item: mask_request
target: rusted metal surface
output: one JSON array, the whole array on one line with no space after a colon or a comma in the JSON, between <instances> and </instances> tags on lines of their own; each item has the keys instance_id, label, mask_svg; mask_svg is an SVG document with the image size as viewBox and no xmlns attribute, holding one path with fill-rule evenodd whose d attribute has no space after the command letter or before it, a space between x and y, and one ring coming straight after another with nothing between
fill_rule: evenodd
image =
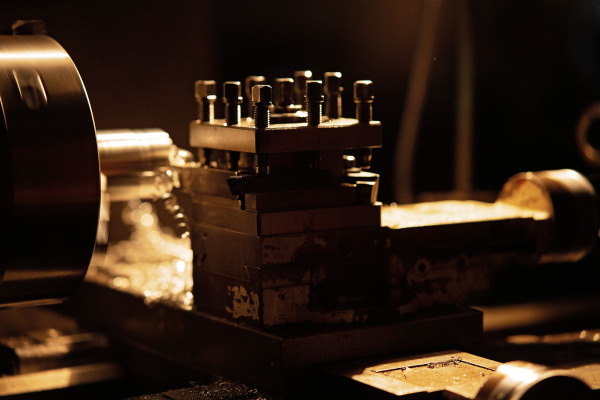
<instances>
[{"instance_id":1,"label":"rusted metal surface","mask_svg":"<svg viewBox=\"0 0 600 400\"><path fill-rule=\"evenodd\" d=\"M113 342L162 355L175 364L193 371L206 371L240 381L275 395L293 397L298 391L313 387L310 371L314 365L339 360L393 353L418 351L427 348L435 339L439 346L452 347L460 343L478 340L481 334L482 313L465 307L455 307L408 316L393 322L384 322L376 324L301 324L290 327L274 327L270 329L259 329L246 326L197 310L187 311L167 303L145 304L142 298L92 283L87 282L67 305L69 310L85 326L105 332ZM144 365L137 365L137 369L143 369Z\"/></svg>"},{"instance_id":2,"label":"rusted metal surface","mask_svg":"<svg viewBox=\"0 0 600 400\"><path fill-rule=\"evenodd\" d=\"M384 208L383 215L391 226L389 214L408 213L414 219L401 218L404 226L393 228L373 226L367 228L333 229L274 235L256 234L258 215L286 216L290 212L258 214L219 206L220 214L211 219L211 212L202 211L204 223L193 225L195 260L195 291L198 307L224 317L255 326L272 326L310 321L336 323L392 319L407 313L466 300L474 294L481 293L488 288L491 268L506 262L533 263L539 234L545 220L529 211L510 206L500 207L485 203L467 202L430 205ZM342 219L332 225L361 221L346 207L337 207ZM314 210L291 211L301 218L315 212ZM284 219L279 225L294 231L293 226ZM209 210L218 208L212 204Z\"/></svg>"}]
</instances>

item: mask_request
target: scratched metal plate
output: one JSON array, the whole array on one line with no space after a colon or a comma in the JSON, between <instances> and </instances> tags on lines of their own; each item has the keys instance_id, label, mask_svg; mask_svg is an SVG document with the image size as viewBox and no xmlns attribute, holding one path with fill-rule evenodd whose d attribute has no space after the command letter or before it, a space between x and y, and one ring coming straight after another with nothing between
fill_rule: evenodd
<instances>
[{"instance_id":1,"label":"scratched metal plate","mask_svg":"<svg viewBox=\"0 0 600 400\"><path fill-rule=\"evenodd\" d=\"M444 391L472 400L486 380L501 363L467 353L454 350L440 352L408 357L337 364L326 368L329 372L380 390L396 396L431 393Z\"/></svg>"}]
</instances>

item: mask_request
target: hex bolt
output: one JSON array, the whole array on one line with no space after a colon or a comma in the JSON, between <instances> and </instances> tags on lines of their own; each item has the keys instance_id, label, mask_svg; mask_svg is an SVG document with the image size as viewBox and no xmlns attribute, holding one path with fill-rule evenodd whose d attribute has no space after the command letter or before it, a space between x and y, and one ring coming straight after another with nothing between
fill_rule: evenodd
<instances>
[{"instance_id":1,"label":"hex bolt","mask_svg":"<svg viewBox=\"0 0 600 400\"><path fill-rule=\"evenodd\" d=\"M227 125L239 125L241 118L241 105L242 101L241 92L241 83L238 81L228 81L223 83L223 101L225 104L225 121Z\"/></svg>"},{"instance_id":2,"label":"hex bolt","mask_svg":"<svg viewBox=\"0 0 600 400\"><path fill-rule=\"evenodd\" d=\"M254 105L254 117L255 127L259 129L263 129L268 127L270 123L270 115L269 106L273 105L271 104L272 96L272 90L271 86L267 85L263 85L257 84L252 89L252 101Z\"/></svg>"},{"instance_id":3,"label":"hex bolt","mask_svg":"<svg viewBox=\"0 0 600 400\"><path fill-rule=\"evenodd\" d=\"M274 84L273 91L275 110L277 112L286 112L291 105L294 104L294 80L291 78L276 78Z\"/></svg>"},{"instance_id":4,"label":"hex bolt","mask_svg":"<svg viewBox=\"0 0 600 400\"><path fill-rule=\"evenodd\" d=\"M322 94L322 81L318 80L310 80L306 82L306 98L307 120L307 126L318 126L321 121L322 109L322 105L324 98Z\"/></svg>"},{"instance_id":5,"label":"hex bolt","mask_svg":"<svg viewBox=\"0 0 600 400\"><path fill-rule=\"evenodd\" d=\"M198 117L201 122L206 122L213 123L215 118L214 111L214 104L216 100L216 84L214 80L199 80L195 82L195 98L199 105Z\"/></svg>"},{"instance_id":6,"label":"hex bolt","mask_svg":"<svg viewBox=\"0 0 600 400\"><path fill-rule=\"evenodd\" d=\"M372 119L372 108L374 97L374 89L373 82L369 80L359 80L354 83L354 100L356 104L356 118L360 124L368 124ZM372 148L359 148L357 152L357 166L363 169L370 169L372 156Z\"/></svg>"},{"instance_id":7,"label":"hex bolt","mask_svg":"<svg viewBox=\"0 0 600 400\"><path fill-rule=\"evenodd\" d=\"M309 70L305 70L303 71L295 71L293 77L294 81L294 85L295 103L302 106L302 110L306 110L305 98L306 88L306 82L312 78L312 72Z\"/></svg>"},{"instance_id":8,"label":"hex bolt","mask_svg":"<svg viewBox=\"0 0 600 400\"><path fill-rule=\"evenodd\" d=\"M270 123L270 114L269 107L273 104L271 103L272 97L272 90L271 86L257 84L252 89L252 99L254 106L254 116L255 128L259 129L263 129L268 127ZM269 171L269 165L268 154L254 154L254 162L255 172L258 174L267 174Z\"/></svg>"},{"instance_id":9,"label":"hex bolt","mask_svg":"<svg viewBox=\"0 0 600 400\"><path fill-rule=\"evenodd\" d=\"M369 123L372 119L372 108L374 97L374 89L373 82L369 80L359 80L354 83L354 101L356 104L356 118L359 123Z\"/></svg>"},{"instance_id":10,"label":"hex bolt","mask_svg":"<svg viewBox=\"0 0 600 400\"><path fill-rule=\"evenodd\" d=\"M264 76L248 76L245 80L245 94L247 99L248 107L248 112L247 116L250 118L254 118L254 107L252 99L252 89L254 85L260 84L264 84L265 80L266 80Z\"/></svg>"},{"instance_id":11,"label":"hex bolt","mask_svg":"<svg viewBox=\"0 0 600 400\"><path fill-rule=\"evenodd\" d=\"M341 95L343 90L341 83L341 78L342 76L340 72L326 72L324 75L324 90L326 98L325 109L325 115L331 119L342 118L342 99Z\"/></svg>"}]
</instances>

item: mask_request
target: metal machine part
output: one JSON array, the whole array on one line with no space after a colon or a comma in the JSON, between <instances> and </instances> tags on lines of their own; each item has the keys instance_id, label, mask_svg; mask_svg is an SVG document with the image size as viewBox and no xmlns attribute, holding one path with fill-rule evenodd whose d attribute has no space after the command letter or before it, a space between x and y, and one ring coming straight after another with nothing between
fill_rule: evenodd
<instances>
[{"instance_id":1,"label":"metal machine part","mask_svg":"<svg viewBox=\"0 0 600 400\"><path fill-rule=\"evenodd\" d=\"M107 398L116 398L118 387L125 387L125 372L116 359L106 335L81 329L73 319L48 307L30 307L0 310L0 398L5 399L21 398L34 399L71 399L70 391L80 392L78 398L95 399L108 397L94 397L89 394L104 393L115 393Z\"/></svg>"},{"instance_id":2,"label":"metal machine part","mask_svg":"<svg viewBox=\"0 0 600 400\"><path fill-rule=\"evenodd\" d=\"M550 217L546 231L546 238L541 239L539 251L541 255L539 262L577 262L590 252L596 241L598 229L598 211L596 207L596 194L590 182L579 173L573 170L554 170L523 173L515 175L506 182L497 200L502 203L514 205L524 209L529 209L549 213Z\"/></svg>"},{"instance_id":3,"label":"metal machine part","mask_svg":"<svg viewBox=\"0 0 600 400\"><path fill-rule=\"evenodd\" d=\"M596 102L588 107L581 115L576 128L575 137L579 152L583 160L589 165L595 168L600 168L600 144L598 141L598 125L600 117L600 103Z\"/></svg>"},{"instance_id":4,"label":"metal machine part","mask_svg":"<svg viewBox=\"0 0 600 400\"><path fill-rule=\"evenodd\" d=\"M0 199L2 226L6 233L1 243L0 303L4 305L27 304L43 304L57 301L70 295L84 277L94 248L100 203L100 176L94 123L91 110L83 84L75 66L66 51L50 37L39 35L0 36L0 101L2 109L2 119L0 123L2 192Z\"/></svg>"},{"instance_id":5,"label":"metal machine part","mask_svg":"<svg viewBox=\"0 0 600 400\"><path fill-rule=\"evenodd\" d=\"M120 129L112 130L98 130L97 135L98 147L100 156L102 172L108 176L113 176L135 170L147 171L170 165L175 147L168 133L158 129L140 129L136 130Z\"/></svg>"},{"instance_id":6,"label":"metal machine part","mask_svg":"<svg viewBox=\"0 0 600 400\"><path fill-rule=\"evenodd\" d=\"M174 182L168 171L176 158L179 154L168 133L158 129L128 130L123 129L119 130L98 130L97 137L101 167L101 171L107 178L107 190L111 201L122 201L140 198L144 199L161 197L172 190Z\"/></svg>"},{"instance_id":7,"label":"metal machine part","mask_svg":"<svg viewBox=\"0 0 600 400\"><path fill-rule=\"evenodd\" d=\"M474 400L561 400L569 398L573 399L584 400L595 398L590 388L581 380L568 371L553 369L543 366L525 362L516 361L503 364L498 367L495 374L488 379L478 393Z\"/></svg>"},{"instance_id":8,"label":"metal machine part","mask_svg":"<svg viewBox=\"0 0 600 400\"><path fill-rule=\"evenodd\" d=\"M107 178L103 187L111 200L126 203L141 239L133 243L145 260L134 267L131 248L121 248L112 265L118 273L106 272L101 279L89 280L67 308L90 326L109 333L114 341L149 350L154 356L195 372L200 370L238 380L287 399L313 393L316 386L310 372L326 363L391 354L412 354L479 340L482 318L480 311L456 305L473 291L486 290L489 268L506 263L576 262L589 253L597 236L595 192L587 180L575 171L565 170L519 174L508 181L496 203L444 202L384 207L377 201L378 175L369 172L372 150L382 145L380 122L373 121L373 82L357 81L354 86L355 118L341 117L341 73L326 73L324 81L313 80L311 71L297 71L293 78L279 78L275 97L263 77L248 77L249 117L241 119L241 81L224 83L225 120L215 120L216 82L200 81L195 85L200 117L190 125L190 141L201 157L197 164L189 153L175 147L168 134L160 130L96 131L83 85L69 57L57 43L44 36L0 37L0 101L4 117L0 133L4 151L0 170L6 182L2 197L4 225L13 235L2 244L0 303L46 304L68 295L83 278L94 246L100 198L100 178ZM343 364L327 371L399 396L425 396L435 393L454 399L534 400L552 395L585 398L590 390L582 381L561 371L533 365L499 363L455 350L432 354L414 355L377 364ZM13 374L3 382L34 392L43 381L59 387L121 378L121 367L102 357L108 344L103 335L88 334L36 342L20 337L4 340L4 373ZM177 217L183 214L171 191L180 184L193 216L191 248L157 238L151 204L129 200L160 198ZM124 280L123 268L151 270L143 284L131 289L141 276L136 271ZM163 258L182 250L185 257L166 262ZM195 284L191 293L192 253ZM240 395L255 390L241 385Z\"/></svg>"},{"instance_id":9,"label":"metal machine part","mask_svg":"<svg viewBox=\"0 0 600 400\"><path fill-rule=\"evenodd\" d=\"M373 121L374 84L366 79L354 83L355 118L322 118L322 81L301 79L295 84L304 86L306 114L300 122L290 122L280 117L287 112L271 106L271 86L254 85L251 99L255 106L255 116L232 127L226 120L194 120L190 126L190 145L209 158L185 170L181 184L193 202L192 245L195 255L195 301L198 308L234 321L265 328L293 323L336 323L390 321L401 315L439 305L455 304L488 289L491 271L506 262L526 266L537 263L577 261L590 252L597 235L595 191L585 177L572 170L550 171L518 175L510 180L495 203L469 201L437 202L386 207L377 202L378 175L368 172L372 150L382 145L380 122ZM221 162L221 153L240 154L237 165ZM338 102L342 89L338 81L335 91L327 90L326 94ZM354 154L357 161L347 169L348 154ZM289 85L292 79L277 79L276 86L285 81Z\"/></svg>"},{"instance_id":10,"label":"metal machine part","mask_svg":"<svg viewBox=\"0 0 600 400\"><path fill-rule=\"evenodd\" d=\"M231 89L224 105L214 99L215 81L198 81L195 88L199 105L198 119L190 123L190 143L198 153L199 163L184 157L176 168L191 219L191 258L171 265L193 274L193 288L185 284L179 295L165 284L174 280L161 261L154 259L144 265L147 272L157 263L156 285L137 293L130 289L135 280L107 274L108 280L90 280L69 306L72 313L92 328L109 332L115 341L151 350L157 362L168 360L189 371L200 370L242 382L281 398L299 398L318 387L309 372L325 363L392 354L414 354L404 359L416 378L434 370L433 385L403 384L406 396L435 394L472 400L499 363L459 352L438 354L426 362L416 352L435 351L477 341L482 333L482 316L479 311L458 305L475 292L486 292L493 270L507 264L521 266L560 260L575 261L587 254L596 237L595 219L582 217L595 213L594 191L584 177L573 171L548 171L512 178L496 202L451 201L385 206L376 201L379 175L369 172L371 149L382 146L380 122L373 121L373 82L359 80L355 85L356 118L322 117L323 83L308 79L304 70L294 87L303 86L306 95L274 99L271 87L259 79L246 94L254 107L252 116L240 119L240 81L226 83ZM325 94L339 102L342 88L329 80ZM449 375L451 386L434 377L450 370L462 373L455 379ZM134 143L127 165L138 166L139 146ZM115 270L136 269L135 262L125 256ZM214 119L216 105L228 108L229 119ZM394 374L379 369L369 379L381 382ZM156 166L172 164L160 150ZM141 243L135 243L145 256L149 255ZM568 224L569 217L585 223ZM528 198L523 188L534 187ZM132 190L125 198L139 194Z\"/></svg>"},{"instance_id":11,"label":"metal machine part","mask_svg":"<svg viewBox=\"0 0 600 400\"><path fill-rule=\"evenodd\" d=\"M438 352L412 356L353 361L322 366L322 369L333 377L341 377L354 383L353 387L356 393L369 392L374 398L389 399L406 397L411 398L423 398L427 395L435 396L460 400L471 400L475 398L480 389L501 364L472 354L456 350L447 350ZM356 398L370 398L366 395L357 395Z\"/></svg>"},{"instance_id":12,"label":"metal machine part","mask_svg":"<svg viewBox=\"0 0 600 400\"><path fill-rule=\"evenodd\" d=\"M369 395L379 399L414 398L430 398L421 396L430 396L434 398L441 394L443 398L458 400L560 400L569 398L581 400L591 400L596 395L585 381L585 372L574 369L561 369L520 361L501 363L468 353L455 350L450 350L414 356L355 361L326 365L321 368L333 377L340 377L354 382L353 393L361 393L354 398L371 398ZM339 385L339 380L334 382Z\"/></svg>"}]
</instances>

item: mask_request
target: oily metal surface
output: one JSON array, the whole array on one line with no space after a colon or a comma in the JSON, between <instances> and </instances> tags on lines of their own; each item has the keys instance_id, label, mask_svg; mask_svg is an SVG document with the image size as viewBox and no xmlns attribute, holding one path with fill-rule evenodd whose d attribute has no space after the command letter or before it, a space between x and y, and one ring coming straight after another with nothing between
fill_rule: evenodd
<instances>
[{"instance_id":1,"label":"oily metal surface","mask_svg":"<svg viewBox=\"0 0 600 400\"><path fill-rule=\"evenodd\" d=\"M69 295L84 277L94 248L100 200L100 179L94 122L83 83L71 59L62 47L48 36L0 36L0 99L3 119L0 123L0 175L3 182L0 201L2 212L0 216L5 234L0 246L2 277L0 281L0 304L38 304L51 302Z\"/></svg>"}]
</instances>

